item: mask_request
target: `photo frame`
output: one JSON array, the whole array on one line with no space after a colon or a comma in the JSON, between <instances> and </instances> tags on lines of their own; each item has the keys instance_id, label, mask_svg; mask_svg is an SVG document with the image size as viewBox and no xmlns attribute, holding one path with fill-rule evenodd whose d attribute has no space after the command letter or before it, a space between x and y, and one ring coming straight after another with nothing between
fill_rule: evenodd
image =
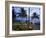
<instances>
[{"instance_id":1,"label":"photo frame","mask_svg":"<svg viewBox=\"0 0 46 38\"><path fill-rule=\"evenodd\" d=\"M11 36L18 37L18 36L34 36L34 35L44 35L45 34L45 6L44 3L33 3L33 2L18 2L18 1L7 1L5 2L5 27L6 29L5 29L5 35L6 37L11 37ZM30 19L34 19L33 15L35 16L35 18L38 18L37 21L35 20L34 22L33 20ZM16 18L15 18L16 20L14 20L14 14L15 14L15 16ZM13 11L13 8L15 11ZM17 15L20 14L20 16ZM20 25L20 26L17 26L17 25ZM21 10L23 10L22 12ZM21 13L19 13L20 11ZM38 14L36 15L36 13ZM18 11L18 10L20 10ZM17 11L15 12L15 11ZM26 12L24 13L24 12ZM15 13L13 14L13 13ZM39 15L37 16L37 15ZM40 19L38 20L38 19ZM20 23L22 23L20 24ZM26 10L26 11L25 10ZM26 14L25 14L26 13ZM26 15L27 15L27 16ZM25 17L26 16L26 17ZM25 18L26 18L26 19ZM29 19L28 19L29 18ZM18 19L18 20L17 20ZM31 23L31 24L30 24ZM30 24L30 25L29 24ZM32 25L31 25L32 24ZM31 25L31 26L30 26ZM34 26L35 25L35 26ZM33 27L32 27L33 26ZM25 29L24 29L25 28Z\"/></svg>"}]
</instances>

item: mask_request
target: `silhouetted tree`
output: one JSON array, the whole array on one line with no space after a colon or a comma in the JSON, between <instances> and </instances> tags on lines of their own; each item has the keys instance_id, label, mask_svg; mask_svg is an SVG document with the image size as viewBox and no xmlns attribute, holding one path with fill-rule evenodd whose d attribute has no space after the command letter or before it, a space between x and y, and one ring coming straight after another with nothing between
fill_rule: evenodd
<instances>
[{"instance_id":1,"label":"silhouetted tree","mask_svg":"<svg viewBox=\"0 0 46 38\"><path fill-rule=\"evenodd\" d=\"M19 16L22 17L26 17L27 15L25 10L23 9L25 8L21 8L21 13L19 13Z\"/></svg>"},{"instance_id":2,"label":"silhouetted tree","mask_svg":"<svg viewBox=\"0 0 46 38\"><path fill-rule=\"evenodd\" d=\"M31 16L32 19L36 18L39 19L38 15L34 12L32 18Z\"/></svg>"},{"instance_id":3,"label":"silhouetted tree","mask_svg":"<svg viewBox=\"0 0 46 38\"><path fill-rule=\"evenodd\" d=\"M14 7L11 8L13 8L12 11L12 19L13 23L15 20L13 19L17 16L13 13L16 13L14 11Z\"/></svg>"},{"instance_id":4,"label":"silhouetted tree","mask_svg":"<svg viewBox=\"0 0 46 38\"><path fill-rule=\"evenodd\" d=\"M21 18L26 17L27 20L27 18L26 9L25 11L23 7L21 8L19 9L21 9L21 13L17 13L19 14L18 17L23 17ZM24 21L22 19L19 21Z\"/></svg>"},{"instance_id":5,"label":"silhouetted tree","mask_svg":"<svg viewBox=\"0 0 46 38\"><path fill-rule=\"evenodd\" d=\"M39 19L39 16L35 13L34 12L32 18L31 16L32 20L35 18ZM36 23L34 24L40 25L40 22ZM36 19L36 21L37 21L37 20Z\"/></svg>"}]
</instances>

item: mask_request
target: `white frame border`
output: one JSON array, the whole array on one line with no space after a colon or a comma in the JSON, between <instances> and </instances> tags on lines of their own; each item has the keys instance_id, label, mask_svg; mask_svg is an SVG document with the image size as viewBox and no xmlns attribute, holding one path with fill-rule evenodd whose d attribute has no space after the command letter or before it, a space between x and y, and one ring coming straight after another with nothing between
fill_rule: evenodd
<instances>
[{"instance_id":1,"label":"white frame border","mask_svg":"<svg viewBox=\"0 0 46 38\"><path fill-rule=\"evenodd\" d=\"M21 4L23 5L19 4L21 5L15 4L10 4L9 7L9 14L10 12L9 16L10 14L9 18L10 16L9 20L10 18L9 22L10 20L9 29L9 34L22 34L33 33L43 33L43 6L41 5L42 6L38 5L25 5ZM13 6L17 6L21 7L19 6L24 7L40 7L41 9L41 11L40 15L41 13L40 18L40 22L41 26L40 24L40 30L36 30L26 31L12 31L12 16L11 18L12 14L12 10L11 7Z\"/></svg>"}]
</instances>

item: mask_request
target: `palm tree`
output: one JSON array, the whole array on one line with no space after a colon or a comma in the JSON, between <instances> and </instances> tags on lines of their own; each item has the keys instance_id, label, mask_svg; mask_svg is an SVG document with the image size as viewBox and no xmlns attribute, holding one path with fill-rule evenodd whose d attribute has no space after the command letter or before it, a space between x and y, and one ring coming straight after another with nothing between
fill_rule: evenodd
<instances>
[{"instance_id":1,"label":"palm tree","mask_svg":"<svg viewBox=\"0 0 46 38\"><path fill-rule=\"evenodd\" d=\"M19 17L23 17L21 18L26 17L27 20L27 17L26 10L23 9L25 8L21 8L21 13L19 13ZM23 21L22 19L21 21Z\"/></svg>"},{"instance_id":2,"label":"palm tree","mask_svg":"<svg viewBox=\"0 0 46 38\"><path fill-rule=\"evenodd\" d=\"M32 19L36 18L39 19L38 14L37 16L36 12L34 12L32 18L31 16Z\"/></svg>"},{"instance_id":3,"label":"palm tree","mask_svg":"<svg viewBox=\"0 0 46 38\"><path fill-rule=\"evenodd\" d=\"M19 13L19 16L22 17L27 17L26 10L25 12L24 8L21 8L21 13Z\"/></svg>"},{"instance_id":4,"label":"palm tree","mask_svg":"<svg viewBox=\"0 0 46 38\"><path fill-rule=\"evenodd\" d=\"M36 14L36 12L34 12L32 18L31 16L32 20L35 18L39 20L39 15ZM40 25L40 21L39 23L35 23L39 25Z\"/></svg>"}]
</instances>

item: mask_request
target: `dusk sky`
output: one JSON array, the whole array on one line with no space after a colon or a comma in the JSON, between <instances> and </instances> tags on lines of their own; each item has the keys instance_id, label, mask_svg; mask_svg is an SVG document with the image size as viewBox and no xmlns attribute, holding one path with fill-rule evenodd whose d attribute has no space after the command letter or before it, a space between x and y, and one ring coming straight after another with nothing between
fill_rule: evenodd
<instances>
[{"instance_id":1,"label":"dusk sky","mask_svg":"<svg viewBox=\"0 0 46 38\"><path fill-rule=\"evenodd\" d=\"M30 17L35 11L39 16L40 14L40 8L36 7L30 7ZM21 9L20 8L22 7L18 8L14 7L16 13L21 13ZM24 10L26 10L28 16L29 12L29 8L24 8Z\"/></svg>"},{"instance_id":2,"label":"dusk sky","mask_svg":"<svg viewBox=\"0 0 46 38\"><path fill-rule=\"evenodd\" d=\"M38 7L30 7L30 20L31 22L31 17L34 12L36 12L37 15L40 15L40 8ZM21 7L18 8L14 7L15 12L14 10L14 12L18 13L21 13L21 8L20 10ZM29 6L28 8L24 8L24 10L26 11L27 17L29 14ZM18 17L20 18L15 18L18 20L22 20L20 19L26 20L25 16L24 18ZM40 21L38 19L35 20ZM18 14L15 15L18 16ZM12 9L13 9L13 8L12 7ZM15 14L16 13L14 13L14 14ZM27 20L28 20L28 19L27 18Z\"/></svg>"}]
</instances>

